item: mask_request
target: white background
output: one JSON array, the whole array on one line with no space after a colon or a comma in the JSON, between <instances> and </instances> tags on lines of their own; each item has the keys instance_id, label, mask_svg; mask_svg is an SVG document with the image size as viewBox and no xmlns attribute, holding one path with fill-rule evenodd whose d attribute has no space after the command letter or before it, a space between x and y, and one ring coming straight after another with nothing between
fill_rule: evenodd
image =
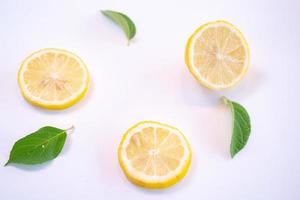
<instances>
[{"instance_id":1,"label":"white background","mask_svg":"<svg viewBox=\"0 0 300 200\"><path fill-rule=\"evenodd\" d=\"M0 200L48 200L77 199L128 199L132 200L149 199L210 199L251 200L282 199L295 200L300 199L300 135L299 131L300 115L299 75L300 71L300 2L295 0L285 1L232 1L201 0L180 1L106 1L98 0L90 1L62 0L44 1L0 0L0 85L1 89L0 102L0 164L4 165L8 158L10 150L15 141L45 125L67 128L74 124L77 130L69 136L61 155L51 162L37 166L14 166L0 167ZM151 191L137 187L126 180L118 164L116 152L118 144L125 130L139 121L145 119L160 121L177 127L183 131L191 144L193 152L192 166L187 177L173 187L165 190ZM224 18L236 25L244 34L250 46L251 54L251 67L247 75L237 87L223 92L209 91L197 83L188 71L184 61L184 50L188 38L198 26L206 22ZM91 76L91 85L86 97L80 102L67 110L59 111L50 111L31 106L21 97L16 78L18 69L23 59L32 52L47 47L65 48L76 53L87 63ZM218 100L223 95L239 102L248 109L252 122L252 132L246 147L232 160L229 155L230 129L231 122L229 110ZM130 46L126 45L127 41L122 31L114 24L99 13L99 9L111 9L124 12L132 18L137 27L137 35Z\"/></svg>"}]
</instances>

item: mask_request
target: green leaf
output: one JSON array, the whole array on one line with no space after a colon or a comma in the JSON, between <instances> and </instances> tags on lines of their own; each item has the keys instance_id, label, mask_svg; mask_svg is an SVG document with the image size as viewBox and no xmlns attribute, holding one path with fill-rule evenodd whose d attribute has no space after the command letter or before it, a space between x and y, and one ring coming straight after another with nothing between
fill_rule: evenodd
<instances>
[{"instance_id":1,"label":"green leaf","mask_svg":"<svg viewBox=\"0 0 300 200\"><path fill-rule=\"evenodd\" d=\"M242 149L243 149L247 142L250 134L251 130L250 118L246 110L243 106L224 97L222 97L226 105L230 107L232 114L232 128L232 133L230 149L231 156L232 158Z\"/></svg>"},{"instance_id":2,"label":"green leaf","mask_svg":"<svg viewBox=\"0 0 300 200\"><path fill-rule=\"evenodd\" d=\"M136 29L135 25L131 19L129 17L122 13L114 11L108 10L103 10L102 13L103 14L109 18L113 21L120 26L126 35L127 39L130 40L134 37L136 33Z\"/></svg>"},{"instance_id":3,"label":"green leaf","mask_svg":"<svg viewBox=\"0 0 300 200\"><path fill-rule=\"evenodd\" d=\"M35 132L32 133L17 141L14 145L10 153L10 157L5 166L11 163L16 163L32 165L35 164L39 164L53 159L57 157L61 151L64 145L67 136L66 132L70 130L70 131L74 129L73 125L70 129L64 130L53 127L47 126L41 128Z\"/></svg>"}]
</instances>

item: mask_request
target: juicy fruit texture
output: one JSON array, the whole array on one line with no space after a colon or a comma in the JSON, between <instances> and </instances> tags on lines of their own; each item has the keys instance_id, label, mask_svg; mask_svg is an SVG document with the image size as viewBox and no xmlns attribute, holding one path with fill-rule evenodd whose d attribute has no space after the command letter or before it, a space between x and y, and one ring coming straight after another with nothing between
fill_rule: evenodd
<instances>
[{"instance_id":1,"label":"juicy fruit texture","mask_svg":"<svg viewBox=\"0 0 300 200\"><path fill-rule=\"evenodd\" d=\"M25 59L19 70L18 77L19 86L25 99L31 103L45 108L54 109L63 109L69 107L82 98L87 90L89 81L89 76L88 71L83 61L79 57L72 53L65 50L57 49L42 49L42 50L35 52Z\"/></svg>"},{"instance_id":2,"label":"juicy fruit texture","mask_svg":"<svg viewBox=\"0 0 300 200\"><path fill-rule=\"evenodd\" d=\"M191 150L188 142L182 133L177 129L168 125L152 121L142 121L129 129L124 135L118 149L118 154L120 165L128 179L138 185L147 188L164 188L172 185L176 183L185 176L189 168L191 161Z\"/></svg>"},{"instance_id":3,"label":"juicy fruit texture","mask_svg":"<svg viewBox=\"0 0 300 200\"><path fill-rule=\"evenodd\" d=\"M225 21L217 21L205 24L196 30L194 34L190 38L187 44L186 51L186 63L190 71L199 82L211 89L223 89L231 87L237 84L243 77L246 73L249 66L249 49L246 41L241 32L231 24Z\"/></svg>"}]
</instances>

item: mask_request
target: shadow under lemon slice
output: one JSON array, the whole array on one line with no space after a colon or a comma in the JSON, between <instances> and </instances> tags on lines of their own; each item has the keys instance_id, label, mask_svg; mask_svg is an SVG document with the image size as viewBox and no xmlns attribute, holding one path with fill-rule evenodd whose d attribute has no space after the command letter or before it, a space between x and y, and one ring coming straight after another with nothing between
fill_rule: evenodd
<instances>
[{"instance_id":1,"label":"shadow under lemon slice","mask_svg":"<svg viewBox=\"0 0 300 200\"><path fill-rule=\"evenodd\" d=\"M156 189L168 187L176 183L184 177L187 173L191 163L191 159L192 155L190 146L186 138L177 128L157 122L151 121L142 121L133 126L124 134L118 149L118 156L120 165L125 174L130 181L142 187Z\"/></svg>"},{"instance_id":2,"label":"shadow under lemon slice","mask_svg":"<svg viewBox=\"0 0 300 200\"><path fill-rule=\"evenodd\" d=\"M28 102L41 107L49 109L64 109L71 106L82 98L88 89L89 79L89 74L85 63L76 55L68 51L60 49L48 48L47 49L43 49L33 53L24 60L18 72L18 80L19 86L23 95Z\"/></svg>"}]
</instances>

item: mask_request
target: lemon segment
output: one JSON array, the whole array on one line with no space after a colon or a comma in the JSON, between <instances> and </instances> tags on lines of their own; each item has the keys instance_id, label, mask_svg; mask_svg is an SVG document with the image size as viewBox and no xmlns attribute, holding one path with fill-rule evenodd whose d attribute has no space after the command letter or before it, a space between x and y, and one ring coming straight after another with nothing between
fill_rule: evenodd
<instances>
[{"instance_id":1,"label":"lemon segment","mask_svg":"<svg viewBox=\"0 0 300 200\"><path fill-rule=\"evenodd\" d=\"M233 25L225 21L215 21L203 25L195 31L193 35L189 39L186 47L185 58L187 66L194 77L202 84L208 88L218 90L232 87L238 83L243 78L247 71L249 66L249 47L242 33Z\"/></svg>"},{"instance_id":2,"label":"lemon segment","mask_svg":"<svg viewBox=\"0 0 300 200\"><path fill-rule=\"evenodd\" d=\"M128 179L132 182L140 186L147 188L163 188L168 187L176 183L185 176L189 168L191 161L191 151L189 143L181 132L177 129L171 126L157 122L151 121L142 121L129 129L124 135L118 149L118 156L120 165Z\"/></svg>"},{"instance_id":3,"label":"lemon segment","mask_svg":"<svg viewBox=\"0 0 300 200\"><path fill-rule=\"evenodd\" d=\"M18 82L22 93L26 100L35 105L50 109L63 109L72 105L82 98L88 89L89 78L89 74L85 64L79 57L72 53L65 50L57 49L42 49L42 50L35 52L24 60L19 70L18 77Z\"/></svg>"}]
</instances>

